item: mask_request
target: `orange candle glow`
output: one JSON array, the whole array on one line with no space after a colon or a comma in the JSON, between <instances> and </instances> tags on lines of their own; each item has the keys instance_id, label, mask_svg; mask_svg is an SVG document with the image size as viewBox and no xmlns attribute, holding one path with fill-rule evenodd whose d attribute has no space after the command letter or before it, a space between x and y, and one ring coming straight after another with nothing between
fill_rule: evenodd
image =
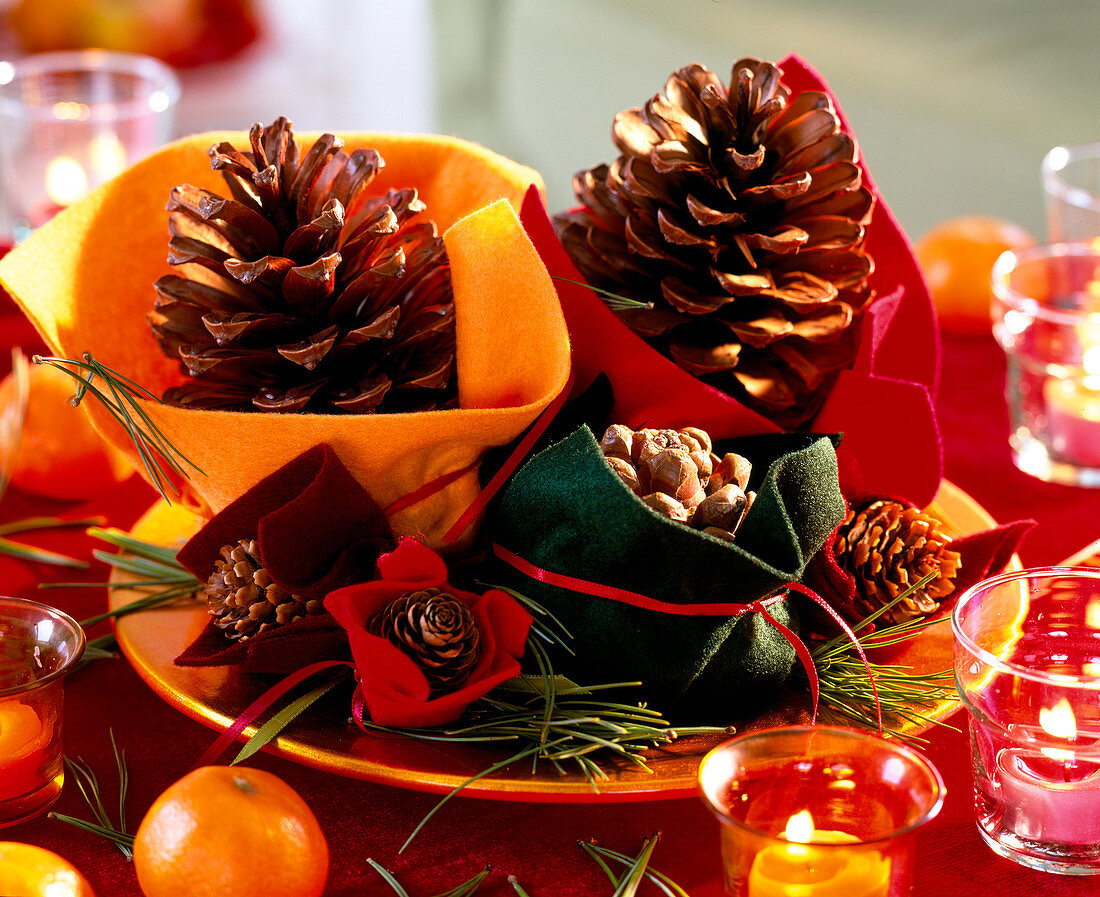
<instances>
[{"instance_id":1,"label":"orange candle glow","mask_svg":"<svg viewBox=\"0 0 1100 897\"><path fill-rule=\"evenodd\" d=\"M810 812L804 810L791 817L787 824L784 837L788 843L770 846L761 851L754 860L748 877L748 897L887 897L890 867L889 861L874 850L839 846L859 843L859 837L840 831L816 829Z\"/></svg>"},{"instance_id":2,"label":"orange candle glow","mask_svg":"<svg viewBox=\"0 0 1100 897\"><path fill-rule=\"evenodd\" d=\"M32 707L17 700L0 702L0 800L7 800L21 797L43 787L42 767L51 738L53 726L48 721L44 723Z\"/></svg>"}]
</instances>

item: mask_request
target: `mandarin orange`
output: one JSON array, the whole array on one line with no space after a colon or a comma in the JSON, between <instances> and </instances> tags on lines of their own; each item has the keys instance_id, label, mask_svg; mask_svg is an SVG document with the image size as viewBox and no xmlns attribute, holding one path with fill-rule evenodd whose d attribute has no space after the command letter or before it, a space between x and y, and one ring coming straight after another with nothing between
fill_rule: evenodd
<instances>
[{"instance_id":1,"label":"mandarin orange","mask_svg":"<svg viewBox=\"0 0 1100 897\"><path fill-rule=\"evenodd\" d=\"M990 216L969 215L946 220L930 229L916 244L915 253L929 287L943 332L970 335L991 333L991 273L993 264L1004 251L1022 248L1036 244L1036 240L1024 227L1007 220Z\"/></svg>"},{"instance_id":2,"label":"mandarin orange","mask_svg":"<svg viewBox=\"0 0 1100 897\"><path fill-rule=\"evenodd\" d=\"M30 364L27 369L28 387L25 404L14 372L0 381L0 467L11 462L11 482L21 489L48 497L79 500L95 496L129 476L134 468L100 437L83 411L72 407L70 400L75 392L75 382L63 372L49 366Z\"/></svg>"},{"instance_id":3,"label":"mandarin orange","mask_svg":"<svg viewBox=\"0 0 1100 897\"><path fill-rule=\"evenodd\" d=\"M314 814L298 793L277 776L258 769L210 765L196 769L167 788L154 802L135 833L133 859L138 881L146 897L320 897L325 887L329 865L328 843Z\"/></svg>"},{"instance_id":4,"label":"mandarin orange","mask_svg":"<svg viewBox=\"0 0 1100 897\"><path fill-rule=\"evenodd\" d=\"M18 897L95 897L93 890L81 873L66 860L57 854L43 848L19 842L0 842L0 894Z\"/></svg>"}]
</instances>

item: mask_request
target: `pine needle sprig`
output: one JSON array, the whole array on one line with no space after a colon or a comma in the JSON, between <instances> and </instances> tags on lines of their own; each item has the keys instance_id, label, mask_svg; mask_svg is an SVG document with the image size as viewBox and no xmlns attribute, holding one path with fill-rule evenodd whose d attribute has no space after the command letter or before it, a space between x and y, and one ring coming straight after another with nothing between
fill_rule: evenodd
<instances>
[{"instance_id":1,"label":"pine needle sprig","mask_svg":"<svg viewBox=\"0 0 1100 897\"><path fill-rule=\"evenodd\" d=\"M901 724L907 722L915 726L937 725L954 728L931 715L938 707L955 696L952 670L948 669L929 673L913 673L908 666L868 662L874 677L874 689L861 659L846 635L839 635L811 648L819 680L821 702L862 725L877 726L876 695L883 714L883 731L907 742L922 743L927 739L902 731ZM910 641L936 621L928 618L918 618L867 631L875 621L910 594L924 587L939 575L933 571L913 584L891 601L851 626L864 652Z\"/></svg>"},{"instance_id":2,"label":"pine needle sprig","mask_svg":"<svg viewBox=\"0 0 1100 897\"><path fill-rule=\"evenodd\" d=\"M65 823L111 840L127 860L132 859L133 834L128 831L126 819L126 804L129 780L129 773L124 751L120 749L115 739L113 730L108 731L115 759L118 782L118 822L113 821L104 804L101 786L93 769L83 759L64 757L64 764L93 815L95 822L52 812L48 814L48 818Z\"/></svg>"},{"instance_id":3,"label":"pine needle sprig","mask_svg":"<svg viewBox=\"0 0 1100 897\"><path fill-rule=\"evenodd\" d=\"M535 621L528 636L525 655L532 659L538 671L514 677L471 705L461 719L451 726L410 729L378 725L367 719L360 723L365 730L429 741L465 743L499 743L515 749L509 756L474 775L450 791L425 815L401 848L403 852L432 817L454 796L471 784L514 763L530 759L533 774L541 761L564 773L571 766L583 775L594 792L599 782L610 778L601 762L607 757L651 773L644 752L688 735L730 733L728 727L702 726L673 728L659 712L645 705L600 699L598 692L638 688L639 682L604 683L593 686L580 685L556 673L544 642L568 646L569 633L551 613L532 599L510 589L506 590L530 611Z\"/></svg>"},{"instance_id":4,"label":"pine needle sprig","mask_svg":"<svg viewBox=\"0 0 1100 897\"><path fill-rule=\"evenodd\" d=\"M45 584L41 588L97 587L112 590L122 589L148 593L124 605L80 621L80 625L86 629L106 619L117 619L139 611L163 605L194 594L202 585L201 581L177 561L175 550L143 541L114 528L89 528L87 534L118 549L114 552L96 549L92 555L112 568L128 574L127 579L98 583L77 582Z\"/></svg>"},{"instance_id":5,"label":"pine needle sprig","mask_svg":"<svg viewBox=\"0 0 1100 897\"><path fill-rule=\"evenodd\" d=\"M75 407L89 394L126 430L141 460L149 480L165 500L171 502L165 487L178 495L178 490L171 478L172 474L189 480L188 467L203 475L202 470L179 451L162 433L139 403L138 399L160 403L160 399L132 380L98 361L89 353L85 353L82 360L36 355L32 360L37 364L47 364L64 372L77 382L77 390L70 402Z\"/></svg>"},{"instance_id":6,"label":"pine needle sprig","mask_svg":"<svg viewBox=\"0 0 1100 897\"><path fill-rule=\"evenodd\" d=\"M472 897L479 889L491 871L491 867L487 866L468 880L436 896L437 897ZM411 897L395 876L379 863L371 858L365 861L384 879L398 897Z\"/></svg>"},{"instance_id":7,"label":"pine needle sprig","mask_svg":"<svg viewBox=\"0 0 1100 897\"><path fill-rule=\"evenodd\" d=\"M73 520L40 516L9 522L0 526L0 553L23 560L57 566L83 569L89 565L85 561L13 540L9 536L36 530L77 526L83 527L103 523L103 519L98 517ZM0 469L0 499L2 499L10 482L23 433L30 396L29 367L26 356L17 348L13 348L11 369L14 388L13 413L4 420L8 442L13 448L3 459Z\"/></svg>"}]
</instances>

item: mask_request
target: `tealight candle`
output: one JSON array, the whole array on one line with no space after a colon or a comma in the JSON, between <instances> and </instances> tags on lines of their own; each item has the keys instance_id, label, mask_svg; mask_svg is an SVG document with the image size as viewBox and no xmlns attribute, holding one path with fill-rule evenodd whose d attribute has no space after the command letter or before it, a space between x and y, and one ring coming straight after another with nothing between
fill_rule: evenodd
<instances>
[{"instance_id":1,"label":"tealight candle","mask_svg":"<svg viewBox=\"0 0 1100 897\"><path fill-rule=\"evenodd\" d=\"M943 784L933 766L909 748L860 731L838 727L818 726L768 729L735 738L710 752L700 765L699 780L702 797L722 823L721 840L726 892L734 897L902 897L912 886L914 829L938 814L943 798Z\"/></svg>"},{"instance_id":2,"label":"tealight candle","mask_svg":"<svg viewBox=\"0 0 1100 897\"><path fill-rule=\"evenodd\" d=\"M64 613L36 602L0 596L0 827L23 821L47 809L59 796L63 779L61 728L64 677L72 670L83 654L86 639L79 625Z\"/></svg>"},{"instance_id":3,"label":"tealight candle","mask_svg":"<svg viewBox=\"0 0 1100 897\"><path fill-rule=\"evenodd\" d=\"M45 726L33 707L20 701L0 702L0 801L14 799L33 791L41 784L41 771L51 739L53 726L48 721Z\"/></svg>"},{"instance_id":4,"label":"tealight candle","mask_svg":"<svg viewBox=\"0 0 1100 897\"><path fill-rule=\"evenodd\" d=\"M818 845L860 844L859 838L846 832L814 828L811 812L805 810L791 817L784 832L787 843L769 846L756 855L749 872L748 897L853 897L887 897L890 865L877 850L850 850Z\"/></svg>"},{"instance_id":5,"label":"tealight candle","mask_svg":"<svg viewBox=\"0 0 1100 897\"><path fill-rule=\"evenodd\" d=\"M1046 432L1052 451L1058 456L1072 459L1076 463L1100 469L1100 391L1076 379L1051 380L1044 382L1043 391L1047 422Z\"/></svg>"},{"instance_id":6,"label":"tealight candle","mask_svg":"<svg viewBox=\"0 0 1100 897\"><path fill-rule=\"evenodd\" d=\"M997 780L1004 797L1007 812L1012 818L1008 823L1019 836L1034 840L1081 846L1100 843L1100 764L1088 761L1053 760L1044 754L1010 747L997 753Z\"/></svg>"},{"instance_id":7,"label":"tealight candle","mask_svg":"<svg viewBox=\"0 0 1100 897\"><path fill-rule=\"evenodd\" d=\"M171 136L172 114L179 95L179 81L169 66L143 55L93 50L34 54L0 64L0 167L5 173L3 206L12 219L0 225L3 235L19 241L52 217L163 144Z\"/></svg>"},{"instance_id":8,"label":"tealight candle","mask_svg":"<svg viewBox=\"0 0 1100 897\"><path fill-rule=\"evenodd\" d=\"M959 596L952 617L955 645L955 680L970 716L976 816L979 832L994 851L1024 865L1045 871L1079 875L1100 875L1100 569L1063 567L1013 571L982 581Z\"/></svg>"}]
</instances>

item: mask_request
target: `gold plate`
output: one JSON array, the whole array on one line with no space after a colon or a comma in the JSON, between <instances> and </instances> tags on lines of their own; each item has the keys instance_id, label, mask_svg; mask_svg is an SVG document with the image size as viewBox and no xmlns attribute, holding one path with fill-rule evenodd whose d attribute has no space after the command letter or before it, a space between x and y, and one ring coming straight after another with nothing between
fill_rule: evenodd
<instances>
[{"instance_id":1,"label":"gold plate","mask_svg":"<svg viewBox=\"0 0 1100 897\"><path fill-rule=\"evenodd\" d=\"M346 720L346 709L318 706L309 710L267 749L275 754L313 768L349 777L434 793L447 792L507 756L502 749L365 734ZM238 674L230 667L179 667L172 662L204 627L207 617L204 605L192 604L147 610L118 620L117 635L121 649L135 670L159 695L188 716L219 731L227 727L273 680ZM629 763L617 768L607 764L609 779L598 783L598 793L580 772L560 774L548 763L532 774L530 761L520 761L467 785L465 795L506 800L572 802L650 800L690 797L696 793L696 768L703 753L719 741L719 737L691 737L647 753L651 774ZM996 523L970 496L945 480L928 511L943 521L953 536L989 529ZM952 643L949 622L943 619L891 656L891 661L907 665L917 672L934 672L951 667ZM199 519L185 510L158 501L133 528L135 537L161 545L181 544L199 527ZM809 699L793 692L779 700L776 707L739 726L738 730L807 721ZM140 597L138 592L118 588L109 592L112 609ZM944 700L929 713L940 720L956 709L956 700ZM823 707L822 721L843 722L842 718L830 716ZM908 724L903 730L915 734L921 729ZM249 726L242 735L242 740L256 730Z\"/></svg>"}]
</instances>

